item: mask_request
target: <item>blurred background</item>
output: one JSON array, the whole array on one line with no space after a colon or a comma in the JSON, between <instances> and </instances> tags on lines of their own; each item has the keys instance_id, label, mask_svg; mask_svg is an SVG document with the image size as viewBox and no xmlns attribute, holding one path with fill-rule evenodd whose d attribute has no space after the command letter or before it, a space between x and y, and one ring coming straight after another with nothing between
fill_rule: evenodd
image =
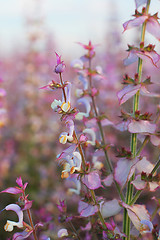
<instances>
[{"instance_id":1,"label":"blurred background","mask_svg":"<svg viewBox=\"0 0 160 240\"><path fill-rule=\"evenodd\" d=\"M84 50L76 42L87 44L90 39L93 44L100 44L96 49L96 57L94 65L102 65L106 81L96 84L102 92L97 101L102 112L106 114L110 120L118 123L120 112L116 92L121 89L122 76L127 72L134 76L137 67L135 63L127 68L123 66L123 60L127 55L127 44L139 44L140 32L138 28L126 32L122 35L123 29L122 24L131 18L135 10L134 0L64 0L0 0L0 98L0 190L16 185L15 181L18 176L22 176L23 181L29 181L28 192L34 201L34 213L39 219L35 218L35 222L41 221L47 223L39 237L43 240L45 235L53 236L56 232L58 224L58 213L56 205L59 199L70 198L70 194L66 195L69 184L60 178L60 169L55 161L57 155L65 148L59 144L57 139L62 129L57 116L51 109L50 105L55 98L59 99L60 93L38 89L47 84L53 79L59 81L53 70L56 63L55 51L61 55L67 67L64 76L64 80L74 82L73 93L73 99L75 99L74 89L78 83L74 72L70 67L70 62L84 54ZM129 147L129 133L118 133L112 129L106 129L107 142L117 145ZM143 71L145 75L153 75L153 82L159 83L159 70L147 64ZM144 99L143 104L144 109L151 110L155 115L159 102L157 98L149 101ZM16 197L3 194L0 198L0 210L8 204L16 201ZM150 144L144 153L155 161L159 150ZM153 0L151 4L151 14L160 10L160 0ZM2 227L6 221L6 216L2 214L0 228L0 239L7 239ZM148 34L145 42L156 44L156 48L159 53L159 42ZM69 211L76 212L77 204L76 196L68 205ZM115 153L111 151L112 160L116 163ZM131 109L132 103L125 105L126 110ZM107 107L112 104L112 108Z\"/></svg>"}]
</instances>

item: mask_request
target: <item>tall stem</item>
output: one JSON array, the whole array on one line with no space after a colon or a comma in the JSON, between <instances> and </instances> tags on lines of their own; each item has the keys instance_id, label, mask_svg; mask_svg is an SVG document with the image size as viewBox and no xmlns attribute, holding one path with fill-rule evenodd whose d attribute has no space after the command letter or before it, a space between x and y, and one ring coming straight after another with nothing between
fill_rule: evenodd
<instances>
[{"instance_id":1,"label":"tall stem","mask_svg":"<svg viewBox=\"0 0 160 240\"><path fill-rule=\"evenodd\" d=\"M96 119L97 117L97 122L99 129L101 138L101 142L104 147L103 146L103 150L105 157L107 167L110 173L113 173L113 167L111 162L108 156L107 149L106 151L105 145L106 147L106 143L105 139L102 125L100 120L99 119L99 115L97 109L95 98L92 94L89 95L91 95L92 105L95 113ZM118 183L114 180L115 185L117 189L119 195L122 201L124 201L124 197L120 187ZM92 87L92 77L93 76L89 75L89 79L90 93L91 93ZM91 59L89 59L89 68L91 71Z\"/></svg>"},{"instance_id":2,"label":"tall stem","mask_svg":"<svg viewBox=\"0 0 160 240\"><path fill-rule=\"evenodd\" d=\"M127 237L124 237L124 240L130 240L130 220L126 209L124 209L123 229L123 230ZM128 204L130 204L132 198L133 192L133 186L131 183L131 182L134 178L134 174L129 181L127 185L126 202ZM137 134L135 133L134 132L131 136L131 142L130 146L132 154L132 155L135 159L136 155L137 147ZM136 112L139 108L139 101L140 91L139 91L135 94L133 104L133 116L135 116L135 110ZM138 69L137 71L138 75L139 83L141 82L142 72L142 60L140 57L138 60ZM146 23L145 21L142 26L141 38L141 42L144 42L145 39ZM147 3L146 10L146 14L148 14L150 3L151 0L148 0Z\"/></svg>"},{"instance_id":3,"label":"tall stem","mask_svg":"<svg viewBox=\"0 0 160 240\"><path fill-rule=\"evenodd\" d=\"M36 237L36 232L34 227L34 223L33 222L31 213L30 209L27 209L27 213L30 224L30 226L31 226L33 230L33 234L34 240L38 240L37 235ZM23 191L23 197L25 200L25 194Z\"/></svg>"},{"instance_id":4,"label":"tall stem","mask_svg":"<svg viewBox=\"0 0 160 240\"><path fill-rule=\"evenodd\" d=\"M66 101L66 96L65 89L62 77L62 74L60 73L59 72L61 84L62 85L62 89L64 97L65 103Z\"/></svg>"},{"instance_id":5,"label":"tall stem","mask_svg":"<svg viewBox=\"0 0 160 240\"><path fill-rule=\"evenodd\" d=\"M100 220L104 229L107 229L104 218L103 217L100 211L100 208L98 203L97 203L94 190L91 190L89 189L93 200L95 204L96 204L98 208L98 213L97 211ZM78 144L79 153L80 153L82 160L83 169L85 172L85 167L86 163L85 158L82 147L81 143L79 142L77 136L76 131L74 131L74 135L76 140ZM63 84L62 77L60 73L60 76L61 84ZM62 88L64 96L65 99L65 92L63 88Z\"/></svg>"}]
</instances>

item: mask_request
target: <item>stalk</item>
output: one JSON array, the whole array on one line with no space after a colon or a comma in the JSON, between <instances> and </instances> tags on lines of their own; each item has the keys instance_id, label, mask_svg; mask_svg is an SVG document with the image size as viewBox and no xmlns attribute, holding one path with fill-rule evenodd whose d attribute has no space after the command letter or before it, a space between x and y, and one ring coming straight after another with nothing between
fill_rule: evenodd
<instances>
[{"instance_id":1,"label":"stalk","mask_svg":"<svg viewBox=\"0 0 160 240\"><path fill-rule=\"evenodd\" d=\"M122 238L125 240L130 240L130 220L126 209L124 209L123 229L123 230L127 237ZM134 159L136 157L137 145L137 134L135 133L134 132L131 136L131 145L130 143L131 152ZM134 173L127 185L126 202L128 204L130 204L132 198L133 192L133 186L131 183L131 182L134 178ZM139 91L135 94L133 102L133 117L135 114L135 110L136 112L139 108L139 103L140 91ZM142 72L142 62L143 62L141 58L139 58L138 61L138 68L137 72L138 74L139 83L141 82ZM141 38L141 42L144 42L145 39L146 23L145 21L142 26ZM151 0L148 0L147 3L146 10L146 14L148 14L150 3ZM137 196L138 198L138 193Z\"/></svg>"},{"instance_id":2,"label":"stalk","mask_svg":"<svg viewBox=\"0 0 160 240\"><path fill-rule=\"evenodd\" d=\"M59 73L61 84L62 85L62 89L64 97L65 103L66 101L66 96L65 89L62 77L61 73Z\"/></svg>"},{"instance_id":3,"label":"stalk","mask_svg":"<svg viewBox=\"0 0 160 240\"><path fill-rule=\"evenodd\" d=\"M89 189L90 192L93 200L95 204L96 206L97 204L98 209L98 213L97 211L100 220L104 229L107 229L104 218L103 217L100 211L100 207L96 200L95 194L94 190L91 190ZM84 172L85 170L85 166L86 166L85 162L86 164L85 157L83 151L82 145L81 144L78 140L77 136L76 131L74 131L74 135L76 140L78 144L79 153L80 153L82 160L82 164ZM63 82L61 74L60 73L60 78L62 86L63 86ZM64 96L65 100L66 98L66 97L65 93L64 88L62 88Z\"/></svg>"},{"instance_id":4,"label":"stalk","mask_svg":"<svg viewBox=\"0 0 160 240\"><path fill-rule=\"evenodd\" d=\"M34 226L34 224L32 218L32 217L30 209L27 209L27 213L30 224L31 228L32 226L34 240L38 240ZM23 197L25 200L25 194L23 191Z\"/></svg>"},{"instance_id":5,"label":"stalk","mask_svg":"<svg viewBox=\"0 0 160 240\"><path fill-rule=\"evenodd\" d=\"M104 147L102 148L104 153L106 162L107 168L109 171L109 172L113 174L113 167L111 162L108 156L108 154L106 148L105 149L106 143L104 135L103 128L101 124L101 121L99 119L99 115L97 111L96 100L95 102L95 97L90 94L92 102L93 110L94 108L95 115L97 119L97 123L99 128L101 139L102 144ZM115 185L117 189L119 195L122 201L124 201L125 200L122 192L120 187L118 183L114 180ZM90 91L91 93L92 85L92 77L93 76L89 75L89 81ZM89 60L89 68L91 71L91 57Z\"/></svg>"}]
</instances>

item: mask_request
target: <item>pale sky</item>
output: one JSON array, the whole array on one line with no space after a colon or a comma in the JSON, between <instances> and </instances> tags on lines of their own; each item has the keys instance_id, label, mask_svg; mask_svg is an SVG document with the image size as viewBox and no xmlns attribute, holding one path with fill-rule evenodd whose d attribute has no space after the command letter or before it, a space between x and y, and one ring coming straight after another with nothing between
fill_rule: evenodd
<instances>
[{"instance_id":1,"label":"pale sky","mask_svg":"<svg viewBox=\"0 0 160 240\"><path fill-rule=\"evenodd\" d=\"M25 16L34 15L36 9L38 14L44 17L45 28L54 36L54 40L59 51L66 54L71 53L72 55L76 48L75 42L82 42L87 43L91 39L95 43L99 43L103 45L106 38L106 33L111 20L115 18L114 13L118 21L118 24L121 32L123 31L122 24L126 21L130 19L132 14L134 14L135 6L134 0L0 0L0 39L0 52L5 54L14 49L15 45L19 47L19 49L24 48L26 36L26 29L24 24L25 20ZM160 0L151 0L151 12L154 13L160 10ZM34 2L38 2L38 7L39 8L34 8ZM125 40L127 36L123 36Z\"/></svg>"}]
</instances>

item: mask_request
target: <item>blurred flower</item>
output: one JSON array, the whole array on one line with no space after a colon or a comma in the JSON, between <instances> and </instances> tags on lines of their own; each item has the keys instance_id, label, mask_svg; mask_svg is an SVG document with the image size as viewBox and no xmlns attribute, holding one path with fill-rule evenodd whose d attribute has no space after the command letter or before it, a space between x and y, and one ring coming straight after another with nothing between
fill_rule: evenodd
<instances>
[{"instance_id":1,"label":"blurred flower","mask_svg":"<svg viewBox=\"0 0 160 240\"><path fill-rule=\"evenodd\" d=\"M79 152L73 152L73 153L68 155L63 158L62 158L59 160L60 164L63 164L63 170L61 176L63 178L67 178L69 177L69 173L72 174L76 171L78 171L78 173L81 169L82 160L81 156Z\"/></svg>"},{"instance_id":2,"label":"blurred flower","mask_svg":"<svg viewBox=\"0 0 160 240\"><path fill-rule=\"evenodd\" d=\"M82 104L83 103L86 109L86 112L78 112L75 117L77 120L82 120L84 116L85 117L87 117L85 118L89 117L90 109L91 111L90 100L87 98L80 98L78 101L79 104Z\"/></svg>"},{"instance_id":3,"label":"blurred flower","mask_svg":"<svg viewBox=\"0 0 160 240\"><path fill-rule=\"evenodd\" d=\"M59 230L57 234L58 237L61 238L67 236L68 236L68 232L67 229L62 228L62 229Z\"/></svg>"},{"instance_id":4,"label":"blurred flower","mask_svg":"<svg viewBox=\"0 0 160 240\"><path fill-rule=\"evenodd\" d=\"M65 67L64 61L61 60L61 56L60 56L55 52L57 60L57 65L55 66L55 70L54 71L58 74L64 72L66 65Z\"/></svg>"},{"instance_id":5,"label":"blurred flower","mask_svg":"<svg viewBox=\"0 0 160 240\"><path fill-rule=\"evenodd\" d=\"M95 214L98 210L98 206L96 205L92 205L87 203L83 201L79 201L78 211L80 214L80 216L85 217L91 216Z\"/></svg>"},{"instance_id":6,"label":"blurred flower","mask_svg":"<svg viewBox=\"0 0 160 240\"><path fill-rule=\"evenodd\" d=\"M83 133L86 133L90 135L92 139L90 140L88 140L85 142L94 146L96 142L96 135L94 130L92 129L87 128L83 130Z\"/></svg>"}]
</instances>

